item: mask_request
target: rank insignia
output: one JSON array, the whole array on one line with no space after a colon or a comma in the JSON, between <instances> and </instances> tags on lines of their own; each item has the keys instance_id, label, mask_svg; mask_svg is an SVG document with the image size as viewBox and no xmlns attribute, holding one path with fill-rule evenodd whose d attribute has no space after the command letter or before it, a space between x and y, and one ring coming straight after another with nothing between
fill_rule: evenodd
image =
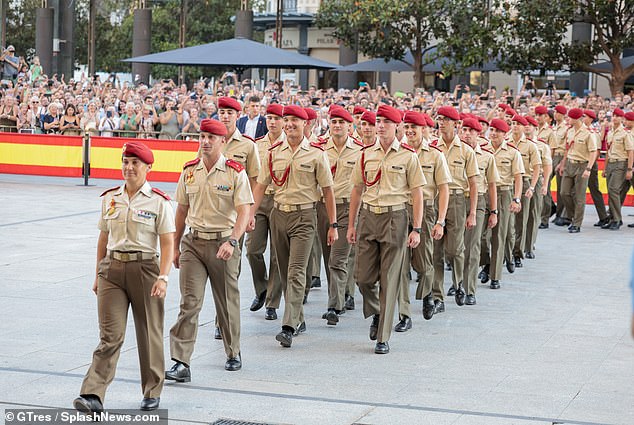
<instances>
[{"instance_id":1,"label":"rank insignia","mask_svg":"<svg viewBox=\"0 0 634 425\"><path fill-rule=\"evenodd\" d=\"M115 198L111 198L108 209L107 214L109 216L115 213L116 209L115 207L116 203L114 199Z\"/></svg>"},{"instance_id":2,"label":"rank insignia","mask_svg":"<svg viewBox=\"0 0 634 425\"><path fill-rule=\"evenodd\" d=\"M157 216L158 215L150 211L140 210L135 210L134 212L136 213L138 217L147 219L156 218Z\"/></svg>"},{"instance_id":3,"label":"rank insignia","mask_svg":"<svg viewBox=\"0 0 634 425\"><path fill-rule=\"evenodd\" d=\"M231 186L229 185L216 185L217 190L222 191L223 191L227 192L231 190Z\"/></svg>"},{"instance_id":4,"label":"rank insignia","mask_svg":"<svg viewBox=\"0 0 634 425\"><path fill-rule=\"evenodd\" d=\"M193 170L190 170L187 174L185 178L185 183L189 185L189 184L193 184L195 181Z\"/></svg>"}]
</instances>

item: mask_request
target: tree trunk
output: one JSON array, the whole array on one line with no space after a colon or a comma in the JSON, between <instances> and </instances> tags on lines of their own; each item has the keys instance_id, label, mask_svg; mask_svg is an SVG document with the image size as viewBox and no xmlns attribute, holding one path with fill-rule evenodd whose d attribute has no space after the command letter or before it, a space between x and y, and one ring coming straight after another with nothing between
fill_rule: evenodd
<instances>
[{"instance_id":1,"label":"tree trunk","mask_svg":"<svg viewBox=\"0 0 634 425\"><path fill-rule=\"evenodd\" d=\"M611 73L611 77L609 79L609 85L612 97L616 96L617 92L622 92L626 81L630 75L626 75L621 66L613 66L613 69Z\"/></svg>"},{"instance_id":2,"label":"tree trunk","mask_svg":"<svg viewBox=\"0 0 634 425\"><path fill-rule=\"evenodd\" d=\"M422 50L419 45L413 53L414 61L413 67L414 69L414 88L422 88L423 86L422 58Z\"/></svg>"}]
</instances>

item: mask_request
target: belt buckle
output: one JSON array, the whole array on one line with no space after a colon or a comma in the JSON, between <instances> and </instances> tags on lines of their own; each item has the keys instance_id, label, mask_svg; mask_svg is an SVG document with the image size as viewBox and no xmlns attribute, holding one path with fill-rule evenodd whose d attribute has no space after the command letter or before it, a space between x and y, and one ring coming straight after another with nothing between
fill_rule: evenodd
<instances>
[{"instance_id":1,"label":"belt buckle","mask_svg":"<svg viewBox=\"0 0 634 425\"><path fill-rule=\"evenodd\" d=\"M130 254L128 253L120 253L120 261L121 261L125 262L130 261Z\"/></svg>"}]
</instances>

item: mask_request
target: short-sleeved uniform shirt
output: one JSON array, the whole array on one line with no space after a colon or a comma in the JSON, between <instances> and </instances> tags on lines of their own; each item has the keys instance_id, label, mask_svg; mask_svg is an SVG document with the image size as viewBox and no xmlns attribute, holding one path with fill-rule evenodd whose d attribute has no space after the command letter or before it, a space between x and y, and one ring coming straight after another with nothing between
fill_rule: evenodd
<instances>
[{"instance_id":1,"label":"short-sleeved uniform shirt","mask_svg":"<svg viewBox=\"0 0 634 425\"><path fill-rule=\"evenodd\" d=\"M282 131L278 137L274 141L270 132L260 138L256 139L256 144L258 152L259 160L261 165L265 163L265 160L268 155L268 149L273 145L277 143L285 140L285 133ZM273 194L276 186L272 184L267 187L265 193L268 195ZM267 172L267 170L261 167L259 172Z\"/></svg>"},{"instance_id":2,"label":"short-sleeved uniform shirt","mask_svg":"<svg viewBox=\"0 0 634 425\"><path fill-rule=\"evenodd\" d=\"M223 153L227 159L231 159L239 163L244 167L249 178L256 178L260 171L260 163L256 145L253 140L244 136L236 129L226 143Z\"/></svg>"},{"instance_id":3,"label":"short-sleeved uniform shirt","mask_svg":"<svg viewBox=\"0 0 634 425\"><path fill-rule=\"evenodd\" d=\"M548 165L552 166L553 164L552 157L549 145L540 139L536 141L532 140L535 144L539 153L541 159L541 163L540 172L544 172L543 171L544 166Z\"/></svg>"},{"instance_id":4,"label":"short-sleeved uniform shirt","mask_svg":"<svg viewBox=\"0 0 634 425\"><path fill-rule=\"evenodd\" d=\"M316 202L322 197L318 188L333 187L333 180L327 155L319 144L312 144L304 137L294 152L287 139L269 149L262 167L263 171L258 177L258 183L265 185L275 184L274 202L289 205L298 205Z\"/></svg>"},{"instance_id":5,"label":"short-sleeved uniform shirt","mask_svg":"<svg viewBox=\"0 0 634 425\"><path fill-rule=\"evenodd\" d=\"M448 167L446 159L442 152L438 148L431 146L423 140L417 154L426 183L423 187L423 198L426 200L435 199L438 194L438 186L442 184L447 184L451 182L451 174Z\"/></svg>"},{"instance_id":6,"label":"short-sleeved uniform shirt","mask_svg":"<svg viewBox=\"0 0 634 425\"><path fill-rule=\"evenodd\" d=\"M468 179L479 174L476 156L474 150L468 145L461 140L455 135L450 145L446 143L442 138L435 140L432 145L438 147L444 153L451 174L452 180L449 184L449 189L461 189L466 192L470 189Z\"/></svg>"},{"instance_id":7,"label":"short-sleeved uniform shirt","mask_svg":"<svg viewBox=\"0 0 634 425\"><path fill-rule=\"evenodd\" d=\"M558 155L563 155L566 148L567 138L567 134L569 127L563 120L562 122L556 125L554 129L556 142L555 145L550 145L553 156Z\"/></svg>"},{"instance_id":8,"label":"short-sleeved uniform shirt","mask_svg":"<svg viewBox=\"0 0 634 425\"><path fill-rule=\"evenodd\" d=\"M485 194L488 190L488 185L491 183L497 184L500 177L495 163L495 159L491 150L482 147L477 144L474 149L476 155L479 171L479 175L476 177L478 194Z\"/></svg>"},{"instance_id":9,"label":"short-sleeved uniform shirt","mask_svg":"<svg viewBox=\"0 0 634 425\"><path fill-rule=\"evenodd\" d=\"M571 127L567 134L568 140L568 151L567 158L571 160L584 162L589 161L590 155L598 149L596 139L590 130L584 125L583 125L577 130Z\"/></svg>"},{"instance_id":10,"label":"short-sleeved uniform shirt","mask_svg":"<svg viewBox=\"0 0 634 425\"><path fill-rule=\"evenodd\" d=\"M364 148L361 155L354 168L352 175L352 182L354 186L365 185L365 190L362 196L363 202L375 207L395 206L408 202L411 194L411 190L425 185L426 181L418 157L412 148L403 147L396 137L385 152L378 141L371 145Z\"/></svg>"},{"instance_id":11,"label":"short-sleeved uniform shirt","mask_svg":"<svg viewBox=\"0 0 634 425\"><path fill-rule=\"evenodd\" d=\"M525 172L524 166L521 155L518 149L515 148L508 145L506 140L501 143L501 145L494 152L495 161L498 171L500 177L497 184L498 187L503 186L514 186L514 176L518 174L524 174Z\"/></svg>"},{"instance_id":12,"label":"short-sleeved uniform shirt","mask_svg":"<svg viewBox=\"0 0 634 425\"><path fill-rule=\"evenodd\" d=\"M107 250L118 251L139 251L158 255L159 235L175 231L174 213L170 202L162 195L153 191L149 183L145 182L136 194L130 199L126 193L124 185L106 192L102 196L101 214L98 225L99 230L109 233Z\"/></svg>"},{"instance_id":13,"label":"short-sleeved uniform shirt","mask_svg":"<svg viewBox=\"0 0 634 425\"><path fill-rule=\"evenodd\" d=\"M538 151L536 145L529 140L523 135L518 142L511 139L508 141L511 143L520 151L524 165L525 173L524 177L529 178L532 174L533 171L537 166L538 170L541 166L541 159Z\"/></svg>"},{"instance_id":14,"label":"short-sleeved uniform shirt","mask_svg":"<svg viewBox=\"0 0 634 425\"><path fill-rule=\"evenodd\" d=\"M554 130L549 126L545 125L545 126L538 128L536 136L538 140L540 140L544 143L548 145L550 152L552 149L556 149L557 145L557 137Z\"/></svg>"},{"instance_id":15,"label":"short-sleeved uniform shirt","mask_svg":"<svg viewBox=\"0 0 634 425\"><path fill-rule=\"evenodd\" d=\"M361 154L362 145L349 136L346 141L341 150L338 149L330 136L322 146L323 146L328 156L330 166L333 177L334 187L333 186L335 199L349 198L353 187L350 178L356 163Z\"/></svg>"},{"instance_id":16,"label":"short-sleeved uniform shirt","mask_svg":"<svg viewBox=\"0 0 634 425\"><path fill-rule=\"evenodd\" d=\"M609 131L607 139L608 145L608 158L612 160L628 160L628 151L634 150L634 139L631 133L627 132L622 125L617 128Z\"/></svg>"},{"instance_id":17,"label":"short-sleeved uniform shirt","mask_svg":"<svg viewBox=\"0 0 634 425\"><path fill-rule=\"evenodd\" d=\"M202 159L196 160L186 164L177 184L176 195L176 200L179 204L188 206L189 210L186 219L186 224L195 230L205 232L215 232L228 230L234 228L237 217L237 206L254 203L247 175L244 170L238 171L227 164L227 159L221 154L219 159L208 171Z\"/></svg>"}]
</instances>

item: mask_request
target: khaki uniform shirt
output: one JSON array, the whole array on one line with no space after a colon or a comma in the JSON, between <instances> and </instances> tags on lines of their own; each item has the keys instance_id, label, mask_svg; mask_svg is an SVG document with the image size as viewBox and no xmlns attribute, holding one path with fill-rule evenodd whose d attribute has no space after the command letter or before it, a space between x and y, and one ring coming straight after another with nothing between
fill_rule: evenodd
<instances>
[{"instance_id":1,"label":"khaki uniform shirt","mask_svg":"<svg viewBox=\"0 0 634 425\"><path fill-rule=\"evenodd\" d=\"M585 162L589 161L590 155L597 150L596 139L589 129L583 124L578 131L571 127L568 133L568 145L569 145L567 157L569 160Z\"/></svg>"},{"instance_id":2,"label":"khaki uniform shirt","mask_svg":"<svg viewBox=\"0 0 634 425\"><path fill-rule=\"evenodd\" d=\"M417 153L418 157L426 183L423 187L423 197L426 201L435 199L438 193L438 186L442 184L446 184L451 182L451 174L445 157L439 149L431 146L423 140ZM410 204L413 202L410 197Z\"/></svg>"},{"instance_id":3,"label":"khaki uniform shirt","mask_svg":"<svg viewBox=\"0 0 634 425\"><path fill-rule=\"evenodd\" d=\"M234 160L244 166L248 177L251 178L255 178L259 175L260 169L260 163L256 145L252 139L242 136L240 132L236 129L226 144L223 153L226 158Z\"/></svg>"},{"instance_id":4,"label":"khaki uniform shirt","mask_svg":"<svg viewBox=\"0 0 634 425\"><path fill-rule=\"evenodd\" d=\"M563 156L566 148L567 138L567 134L569 127L563 120L560 124L556 125L554 129L555 135L555 144L550 146L552 155L554 156L559 155Z\"/></svg>"},{"instance_id":5,"label":"khaki uniform shirt","mask_svg":"<svg viewBox=\"0 0 634 425\"><path fill-rule=\"evenodd\" d=\"M541 159L540 173L543 172L544 166L553 164L551 153L549 145L544 142L541 139L537 141L532 141L535 143Z\"/></svg>"},{"instance_id":6,"label":"khaki uniform shirt","mask_svg":"<svg viewBox=\"0 0 634 425\"><path fill-rule=\"evenodd\" d=\"M544 126L539 128L538 128L536 136L538 140L540 140L544 143L548 145L549 149L549 153L552 149L556 149L557 143L557 137L554 130L549 126ZM559 153L563 154L563 150Z\"/></svg>"},{"instance_id":7,"label":"khaki uniform shirt","mask_svg":"<svg viewBox=\"0 0 634 425\"><path fill-rule=\"evenodd\" d=\"M203 232L215 232L228 230L234 227L237 217L237 206L254 203L247 175L244 171L238 171L226 164L227 159L222 155L208 172L202 159L197 163L186 166L179 179L176 191L176 200L179 204L189 206L186 223L192 229Z\"/></svg>"},{"instance_id":8,"label":"khaki uniform shirt","mask_svg":"<svg viewBox=\"0 0 634 425\"><path fill-rule=\"evenodd\" d=\"M279 137L275 140L271 140L272 134L268 133L260 138L256 139L256 143L260 164L264 164L265 160L268 155L268 149L273 145L278 142L283 141L286 139L285 133L282 131ZM265 194L269 195L274 193L275 189L275 185L271 184L265 189ZM263 167L259 170L262 172L267 172Z\"/></svg>"},{"instance_id":9,"label":"khaki uniform shirt","mask_svg":"<svg viewBox=\"0 0 634 425\"><path fill-rule=\"evenodd\" d=\"M477 160L474 150L468 145L460 140L458 136L454 136L451 146L447 145L442 138L435 140L432 144L440 149L445 155L451 174L452 180L449 184L449 189L461 189L466 192L469 191L469 187L468 178L479 175Z\"/></svg>"},{"instance_id":10,"label":"khaki uniform shirt","mask_svg":"<svg viewBox=\"0 0 634 425\"><path fill-rule=\"evenodd\" d=\"M349 200L352 189L352 184L350 178L355 165L361 154L362 146L356 143L353 138L349 136L340 152L330 137L323 146L328 156L329 162L333 176L334 188L334 195L336 200L344 198Z\"/></svg>"},{"instance_id":11,"label":"khaki uniform shirt","mask_svg":"<svg viewBox=\"0 0 634 425\"><path fill-rule=\"evenodd\" d=\"M352 185L364 185L363 202L375 207L395 206L408 202L412 189L423 186L427 183L417 156L414 152L402 146L396 138L385 153L379 141L373 145L366 147L354 168L352 175ZM364 181L370 182L377 181L369 186Z\"/></svg>"},{"instance_id":12,"label":"khaki uniform shirt","mask_svg":"<svg viewBox=\"0 0 634 425\"><path fill-rule=\"evenodd\" d=\"M140 251L148 253L158 254L158 235L175 232L174 212L169 201L158 193L153 192L150 183L146 182L130 200L125 190L125 185L103 194L101 213L98 225L99 230L109 233L107 250L126 251Z\"/></svg>"},{"instance_id":13,"label":"khaki uniform shirt","mask_svg":"<svg viewBox=\"0 0 634 425\"><path fill-rule=\"evenodd\" d=\"M498 181L497 186L514 186L514 176L517 174L525 174L524 164L519 150L508 145L507 141L503 141L501 145L494 152L495 161L500 178Z\"/></svg>"},{"instance_id":14,"label":"khaki uniform shirt","mask_svg":"<svg viewBox=\"0 0 634 425\"><path fill-rule=\"evenodd\" d=\"M495 159L493 155L492 150L476 145L474 149L476 156L479 170L479 174L476 179L477 183L478 194L485 194L488 190L488 186L491 182L497 184L500 178L495 162Z\"/></svg>"},{"instance_id":15,"label":"khaki uniform shirt","mask_svg":"<svg viewBox=\"0 0 634 425\"><path fill-rule=\"evenodd\" d=\"M607 139L608 145L608 160L628 160L628 151L634 150L634 139L631 133L627 132L622 125L615 129L611 129L608 133Z\"/></svg>"},{"instance_id":16,"label":"khaki uniform shirt","mask_svg":"<svg viewBox=\"0 0 634 425\"><path fill-rule=\"evenodd\" d=\"M333 180L327 155L321 148L311 145L305 136L294 153L287 140L274 147L270 148L263 164L263 171L258 177L258 183L265 185L275 184L274 200L281 204L298 205L316 202L321 198L319 187L333 187ZM280 185L274 183L271 173L275 176Z\"/></svg>"},{"instance_id":17,"label":"khaki uniform shirt","mask_svg":"<svg viewBox=\"0 0 634 425\"><path fill-rule=\"evenodd\" d=\"M516 141L511 138L509 141L511 143L520 151L524 165L525 173L524 178L530 178L534 169L537 167L538 169L541 168L541 159L538 151L536 145L525 137L523 134L519 141Z\"/></svg>"}]
</instances>

